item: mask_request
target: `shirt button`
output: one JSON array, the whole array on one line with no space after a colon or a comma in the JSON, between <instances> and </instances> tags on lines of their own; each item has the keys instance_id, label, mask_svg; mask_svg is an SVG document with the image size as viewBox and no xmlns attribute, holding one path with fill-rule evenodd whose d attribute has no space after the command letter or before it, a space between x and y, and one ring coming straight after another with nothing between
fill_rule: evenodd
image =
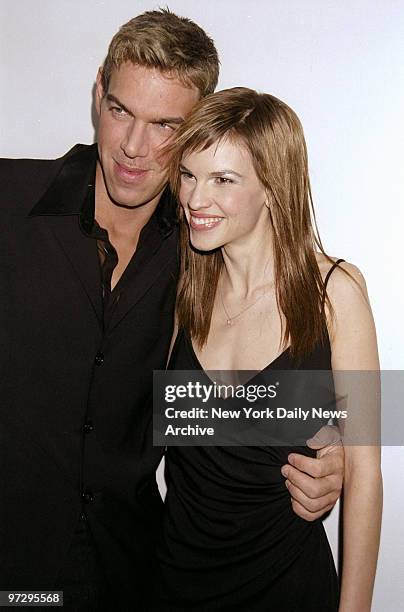
<instances>
[{"instance_id":1,"label":"shirt button","mask_svg":"<svg viewBox=\"0 0 404 612\"><path fill-rule=\"evenodd\" d=\"M102 352L98 352L96 355L95 360L95 364L98 366L102 365L104 361L104 355Z\"/></svg>"},{"instance_id":2,"label":"shirt button","mask_svg":"<svg viewBox=\"0 0 404 612\"><path fill-rule=\"evenodd\" d=\"M83 429L84 433L87 434L91 433L94 429L93 423L90 421L88 421L84 424Z\"/></svg>"},{"instance_id":3,"label":"shirt button","mask_svg":"<svg viewBox=\"0 0 404 612\"><path fill-rule=\"evenodd\" d=\"M81 497L84 504L88 504L93 502L94 500L94 496L92 492L90 491L86 491L82 493Z\"/></svg>"}]
</instances>

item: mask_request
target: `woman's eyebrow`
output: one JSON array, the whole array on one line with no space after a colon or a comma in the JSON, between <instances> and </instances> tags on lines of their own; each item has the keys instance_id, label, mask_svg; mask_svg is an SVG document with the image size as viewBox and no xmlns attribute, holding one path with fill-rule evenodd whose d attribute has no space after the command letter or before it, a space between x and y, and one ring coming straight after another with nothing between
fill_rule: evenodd
<instances>
[{"instance_id":1,"label":"woman's eyebrow","mask_svg":"<svg viewBox=\"0 0 404 612\"><path fill-rule=\"evenodd\" d=\"M243 176L234 170L230 169L224 169L222 170L214 171L210 173L209 172L209 176L222 176L230 174L232 174L240 178Z\"/></svg>"},{"instance_id":2,"label":"woman's eyebrow","mask_svg":"<svg viewBox=\"0 0 404 612\"><path fill-rule=\"evenodd\" d=\"M224 176L230 174L237 176L237 177L242 178L242 177L243 176L234 170L230 169L222 169L224 170L219 170L210 172L208 176L213 177L219 177ZM192 174L192 173L185 165L181 163L179 167L179 169L186 172L190 174Z\"/></svg>"}]
</instances>

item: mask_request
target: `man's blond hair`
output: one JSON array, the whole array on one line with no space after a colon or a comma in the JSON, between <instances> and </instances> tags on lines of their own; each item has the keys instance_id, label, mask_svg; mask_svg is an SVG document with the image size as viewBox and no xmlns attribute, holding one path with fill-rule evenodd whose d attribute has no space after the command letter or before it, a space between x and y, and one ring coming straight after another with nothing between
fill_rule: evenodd
<instances>
[{"instance_id":1,"label":"man's blond hair","mask_svg":"<svg viewBox=\"0 0 404 612\"><path fill-rule=\"evenodd\" d=\"M112 71L120 67L123 63L128 62L138 65L157 69L169 75L177 78L185 85L190 87L195 86L199 91L201 97L213 92L217 84L219 69L219 59L213 40L196 24L188 18L180 17L166 9L148 11L132 19L121 27L111 41L106 59L102 68L102 82L104 93L107 93Z\"/></svg>"}]
</instances>

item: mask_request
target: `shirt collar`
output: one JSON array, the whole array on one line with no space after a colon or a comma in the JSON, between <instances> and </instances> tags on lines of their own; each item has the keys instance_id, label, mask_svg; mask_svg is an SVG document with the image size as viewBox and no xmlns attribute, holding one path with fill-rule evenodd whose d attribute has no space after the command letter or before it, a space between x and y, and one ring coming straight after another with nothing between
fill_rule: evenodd
<instances>
[{"instance_id":1,"label":"shirt collar","mask_svg":"<svg viewBox=\"0 0 404 612\"><path fill-rule=\"evenodd\" d=\"M31 210L30 216L48 216L79 215L82 228L87 234L91 229L94 223L95 205L95 173L98 156L97 145L76 145L65 157L59 172L45 193ZM177 203L167 186L163 193L152 217L160 231L163 238L169 237L177 223Z\"/></svg>"}]
</instances>

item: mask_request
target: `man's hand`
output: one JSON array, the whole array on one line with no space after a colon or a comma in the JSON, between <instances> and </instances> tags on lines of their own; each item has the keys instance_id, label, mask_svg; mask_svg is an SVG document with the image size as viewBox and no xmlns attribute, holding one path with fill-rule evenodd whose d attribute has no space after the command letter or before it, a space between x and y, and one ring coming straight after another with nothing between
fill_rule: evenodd
<instances>
[{"instance_id":1,"label":"man's hand","mask_svg":"<svg viewBox=\"0 0 404 612\"><path fill-rule=\"evenodd\" d=\"M317 450L317 458L312 458L293 453L288 456L289 464L282 467L282 474L287 479L285 483L290 493L293 509L296 514L307 521L314 521L333 508L341 493L343 481L344 463L344 451L340 441L340 436L337 428L326 426L321 429L314 437L306 442L309 447Z\"/></svg>"}]
</instances>

